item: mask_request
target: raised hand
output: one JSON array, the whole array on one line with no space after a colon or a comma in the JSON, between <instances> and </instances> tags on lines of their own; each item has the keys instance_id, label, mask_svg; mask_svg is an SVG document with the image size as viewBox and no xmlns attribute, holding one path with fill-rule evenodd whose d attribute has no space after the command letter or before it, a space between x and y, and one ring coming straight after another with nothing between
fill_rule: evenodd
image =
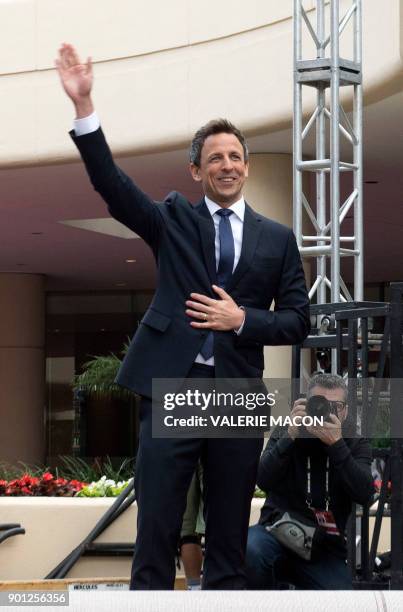
<instances>
[{"instance_id":1,"label":"raised hand","mask_svg":"<svg viewBox=\"0 0 403 612\"><path fill-rule=\"evenodd\" d=\"M291 412L290 417L292 421L296 417L300 417L300 419L306 416L306 408L307 400L304 398L300 398L295 401ZM295 440L299 436L302 425L294 424L288 427L288 435Z\"/></svg>"},{"instance_id":2,"label":"raised hand","mask_svg":"<svg viewBox=\"0 0 403 612\"><path fill-rule=\"evenodd\" d=\"M63 43L59 50L59 55L55 62L62 85L66 93L75 105L78 118L87 116L93 112L93 107L91 99L91 92L93 81L93 77L92 62L90 57L88 57L86 63L82 63L73 45L65 43Z\"/></svg>"}]
</instances>

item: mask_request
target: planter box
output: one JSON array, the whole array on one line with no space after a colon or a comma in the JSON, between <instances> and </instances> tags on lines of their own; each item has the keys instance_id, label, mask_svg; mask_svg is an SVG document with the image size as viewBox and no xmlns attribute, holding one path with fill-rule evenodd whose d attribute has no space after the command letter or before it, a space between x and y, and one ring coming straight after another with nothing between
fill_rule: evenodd
<instances>
[{"instance_id":1,"label":"planter box","mask_svg":"<svg viewBox=\"0 0 403 612\"><path fill-rule=\"evenodd\" d=\"M87 536L90 531L114 502L115 498L95 498L1 497L0 502L0 523L19 523L26 529L26 534L13 537L0 544L0 580L25 580L42 579ZM79 560L68 574L66 578L130 577L131 557L84 557ZM137 507L134 503L98 538L97 542L134 542L136 535ZM390 518L383 518L379 547L380 552L390 549ZM263 499L254 498L252 502L250 518L250 525L257 524ZM372 534L374 519L370 518L370 537Z\"/></svg>"},{"instance_id":2,"label":"planter box","mask_svg":"<svg viewBox=\"0 0 403 612\"><path fill-rule=\"evenodd\" d=\"M0 523L20 523L26 530L25 535L17 535L0 544L0 580L21 580L42 579L87 536L90 531L114 502L115 498L11 497L1 497L0 502ZM67 578L104 577L119 577L130 576L131 557L84 557L79 560L68 574ZM134 502L97 540L97 542L133 542L136 536L137 506ZM252 504L250 524L256 524L263 499L254 499Z\"/></svg>"},{"instance_id":3,"label":"planter box","mask_svg":"<svg viewBox=\"0 0 403 612\"><path fill-rule=\"evenodd\" d=\"M90 531L116 499L112 498L14 497L2 497L0 501L0 523L20 523L26 530L25 535L17 535L0 544L0 580L42 579L87 536ZM69 577L130 576L130 558L92 557L84 557L78 561L69 573ZM129 542L134 541L136 530L137 507L134 503L100 537L97 542Z\"/></svg>"}]
</instances>

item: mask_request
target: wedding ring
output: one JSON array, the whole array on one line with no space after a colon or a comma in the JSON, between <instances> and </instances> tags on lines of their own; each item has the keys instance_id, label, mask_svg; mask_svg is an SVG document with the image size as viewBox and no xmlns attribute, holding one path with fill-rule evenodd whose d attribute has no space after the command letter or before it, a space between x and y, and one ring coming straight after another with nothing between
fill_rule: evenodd
<instances>
[{"instance_id":1,"label":"wedding ring","mask_svg":"<svg viewBox=\"0 0 403 612\"><path fill-rule=\"evenodd\" d=\"M208 314L206 313L204 313L204 320L207 321L208 319Z\"/></svg>"}]
</instances>

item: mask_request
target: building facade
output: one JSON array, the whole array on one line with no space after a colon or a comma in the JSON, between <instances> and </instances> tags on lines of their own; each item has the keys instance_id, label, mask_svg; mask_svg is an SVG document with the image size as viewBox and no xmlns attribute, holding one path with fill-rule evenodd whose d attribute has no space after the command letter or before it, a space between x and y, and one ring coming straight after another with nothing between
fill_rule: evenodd
<instances>
[{"instance_id":1,"label":"building facade","mask_svg":"<svg viewBox=\"0 0 403 612\"><path fill-rule=\"evenodd\" d=\"M251 149L251 169L245 197L259 212L291 226L292 222L292 0L277 2L257 0L219 4L211 1L175 0L144 3L139 0L91 0L26 0L0 3L0 23L6 24L0 45L0 91L2 126L0 141L0 391L0 460L51 463L57 455L72 453L74 420L73 376L89 356L120 351L128 335L132 334L148 305L155 285L155 268L150 250L140 239L108 217L103 203L93 191L67 132L72 126L73 110L59 86L53 61L61 41L73 42L84 58L91 54L95 68L95 104L111 147L123 168L157 201L176 188L195 203L202 197L187 171L187 146L196 129L213 117L226 116L245 132ZM403 7L399 0L363 3L365 242L366 298L383 299L388 282L403 279L401 229L402 155L399 137L403 119ZM88 406L88 427L94 435L87 447L88 455L134 453L135 444L117 433L134 427L128 406L100 406ZM277 349L275 362L267 351L271 376L288 374L289 349ZM102 434L114 422L118 443L108 446ZM314 19L315 0L305 0L309 17ZM348 112L351 106L348 92L343 92L343 103ZM314 93L305 101L307 113L314 103ZM352 3L340 0L340 14Z\"/></svg>"}]
</instances>

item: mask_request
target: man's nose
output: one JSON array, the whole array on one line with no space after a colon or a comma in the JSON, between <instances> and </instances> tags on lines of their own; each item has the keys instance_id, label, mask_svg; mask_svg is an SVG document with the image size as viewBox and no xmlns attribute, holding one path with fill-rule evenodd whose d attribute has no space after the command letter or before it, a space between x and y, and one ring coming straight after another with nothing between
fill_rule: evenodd
<instances>
[{"instance_id":1,"label":"man's nose","mask_svg":"<svg viewBox=\"0 0 403 612\"><path fill-rule=\"evenodd\" d=\"M222 168L227 171L231 171L233 168L233 161L230 156L224 156L223 159Z\"/></svg>"}]
</instances>

